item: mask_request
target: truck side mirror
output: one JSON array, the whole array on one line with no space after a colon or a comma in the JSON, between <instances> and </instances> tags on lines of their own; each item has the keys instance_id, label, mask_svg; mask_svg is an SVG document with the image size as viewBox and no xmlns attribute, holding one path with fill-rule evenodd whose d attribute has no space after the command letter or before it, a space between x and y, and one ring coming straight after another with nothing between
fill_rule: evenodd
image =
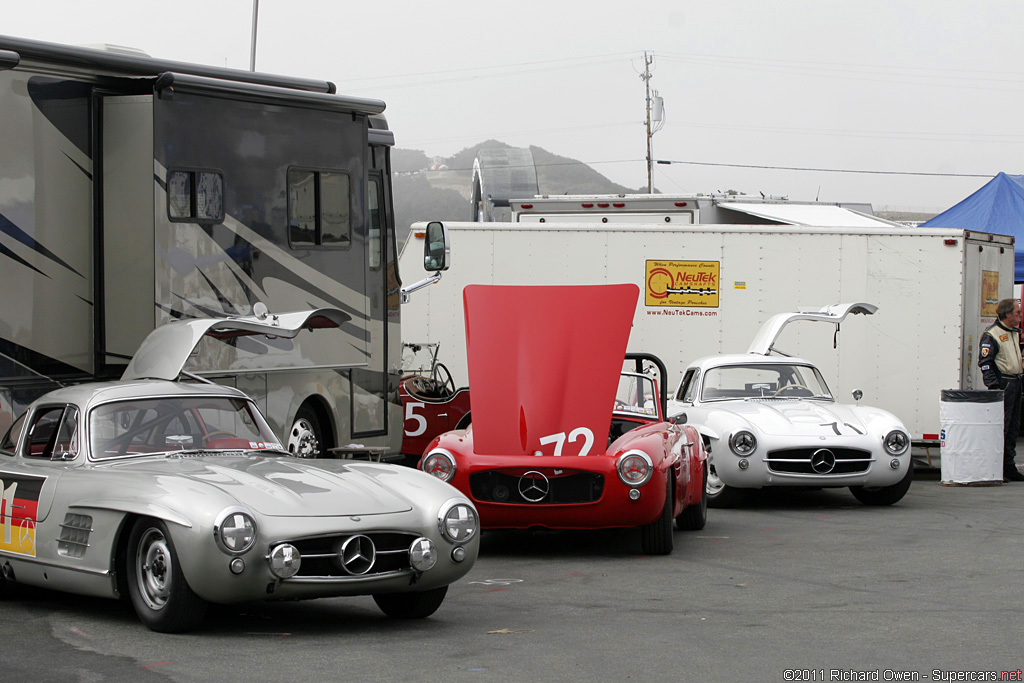
<instances>
[{"instance_id":1,"label":"truck side mirror","mask_svg":"<svg viewBox=\"0 0 1024 683\"><path fill-rule=\"evenodd\" d=\"M450 252L450 246L447 228L442 222L436 221L427 223L424 250L424 270L436 272L444 271L449 268Z\"/></svg>"}]
</instances>

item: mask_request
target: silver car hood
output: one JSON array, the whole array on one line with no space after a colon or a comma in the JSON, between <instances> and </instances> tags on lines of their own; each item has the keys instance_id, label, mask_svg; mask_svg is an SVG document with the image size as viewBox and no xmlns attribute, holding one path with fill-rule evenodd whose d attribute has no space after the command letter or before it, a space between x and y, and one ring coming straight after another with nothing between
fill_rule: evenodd
<instances>
[{"instance_id":1,"label":"silver car hood","mask_svg":"<svg viewBox=\"0 0 1024 683\"><path fill-rule=\"evenodd\" d=\"M868 433L868 429L862 420L850 406L826 402L806 400L749 400L740 405L730 406L730 411L742 416L766 434L777 435L788 435L796 437L817 437L860 436Z\"/></svg>"},{"instance_id":2,"label":"silver car hood","mask_svg":"<svg viewBox=\"0 0 1024 683\"><path fill-rule=\"evenodd\" d=\"M167 477L187 480L218 489L254 511L267 516L302 517L368 515L404 512L412 509L411 503L377 479L337 461L308 461L296 458L235 455L201 455L151 459L119 464L116 468L150 475L157 485ZM201 496L203 487L188 487ZM388 477L393 483L398 477Z\"/></svg>"}]
</instances>

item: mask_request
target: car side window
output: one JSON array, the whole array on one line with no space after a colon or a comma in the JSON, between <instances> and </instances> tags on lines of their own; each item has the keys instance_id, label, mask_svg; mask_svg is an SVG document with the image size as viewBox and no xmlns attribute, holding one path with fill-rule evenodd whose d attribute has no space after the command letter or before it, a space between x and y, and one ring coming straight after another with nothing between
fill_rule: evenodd
<instances>
[{"instance_id":1,"label":"car side window","mask_svg":"<svg viewBox=\"0 0 1024 683\"><path fill-rule=\"evenodd\" d=\"M69 405L64 412L51 458L58 460L72 460L77 457L80 447L78 420L79 411L76 406Z\"/></svg>"},{"instance_id":2,"label":"car side window","mask_svg":"<svg viewBox=\"0 0 1024 683\"><path fill-rule=\"evenodd\" d=\"M44 406L36 409L28 429L28 437L25 441L22 453L23 457L32 458L50 458L52 453L58 430L61 424L65 406Z\"/></svg>"},{"instance_id":3,"label":"car side window","mask_svg":"<svg viewBox=\"0 0 1024 683\"><path fill-rule=\"evenodd\" d=\"M686 402L693 402L695 399L697 384L699 373L697 369L694 368L687 371L677 393L676 400Z\"/></svg>"},{"instance_id":4,"label":"car side window","mask_svg":"<svg viewBox=\"0 0 1024 683\"><path fill-rule=\"evenodd\" d=\"M0 453L11 456L15 455L17 445L24 427L26 423L25 418L28 413L22 413L12 424L0 442Z\"/></svg>"}]
</instances>

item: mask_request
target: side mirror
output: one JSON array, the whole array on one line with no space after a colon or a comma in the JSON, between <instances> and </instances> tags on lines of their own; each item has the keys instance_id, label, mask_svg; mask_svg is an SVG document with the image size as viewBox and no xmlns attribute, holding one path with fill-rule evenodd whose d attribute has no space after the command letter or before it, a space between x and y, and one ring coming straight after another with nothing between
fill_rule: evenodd
<instances>
[{"instance_id":1,"label":"side mirror","mask_svg":"<svg viewBox=\"0 0 1024 683\"><path fill-rule=\"evenodd\" d=\"M688 420L686 413L680 413L669 418L669 421L674 424L679 425L686 424Z\"/></svg>"},{"instance_id":2,"label":"side mirror","mask_svg":"<svg viewBox=\"0 0 1024 683\"><path fill-rule=\"evenodd\" d=\"M863 396L863 392L860 389L856 389L852 391L852 395L855 401L859 401Z\"/></svg>"},{"instance_id":3,"label":"side mirror","mask_svg":"<svg viewBox=\"0 0 1024 683\"><path fill-rule=\"evenodd\" d=\"M442 222L435 221L427 223L424 250L424 270L435 272L445 271L449 268L450 252L450 246L447 228Z\"/></svg>"}]
</instances>

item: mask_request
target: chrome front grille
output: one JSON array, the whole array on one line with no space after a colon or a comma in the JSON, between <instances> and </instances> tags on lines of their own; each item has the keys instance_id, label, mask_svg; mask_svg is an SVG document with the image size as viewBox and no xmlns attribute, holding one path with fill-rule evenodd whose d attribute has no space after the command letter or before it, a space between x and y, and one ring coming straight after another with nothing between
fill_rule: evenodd
<instances>
[{"instance_id":1,"label":"chrome front grille","mask_svg":"<svg viewBox=\"0 0 1024 683\"><path fill-rule=\"evenodd\" d=\"M418 536L407 532L389 531L371 531L357 534L343 534L282 541L294 546L301 554L301 568L294 578L336 578L373 576L410 570L409 547Z\"/></svg>"},{"instance_id":2,"label":"chrome front grille","mask_svg":"<svg viewBox=\"0 0 1024 683\"><path fill-rule=\"evenodd\" d=\"M476 501L486 502L520 504L539 504L548 505L589 503L599 501L603 493L604 478L601 474L566 469L538 468L529 470L521 469L493 470L474 473L469 476L471 495Z\"/></svg>"},{"instance_id":3,"label":"chrome front grille","mask_svg":"<svg viewBox=\"0 0 1024 683\"><path fill-rule=\"evenodd\" d=\"M872 452L860 449L811 447L774 450L769 452L765 460L769 471L784 474L797 474L813 476L821 476L863 473L867 471L874 460Z\"/></svg>"},{"instance_id":4,"label":"chrome front grille","mask_svg":"<svg viewBox=\"0 0 1024 683\"><path fill-rule=\"evenodd\" d=\"M60 527L60 533L57 545L58 553L63 556L78 558L84 557L87 549L90 535L92 531L92 516L73 513L67 513Z\"/></svg>"}]
</instances>

